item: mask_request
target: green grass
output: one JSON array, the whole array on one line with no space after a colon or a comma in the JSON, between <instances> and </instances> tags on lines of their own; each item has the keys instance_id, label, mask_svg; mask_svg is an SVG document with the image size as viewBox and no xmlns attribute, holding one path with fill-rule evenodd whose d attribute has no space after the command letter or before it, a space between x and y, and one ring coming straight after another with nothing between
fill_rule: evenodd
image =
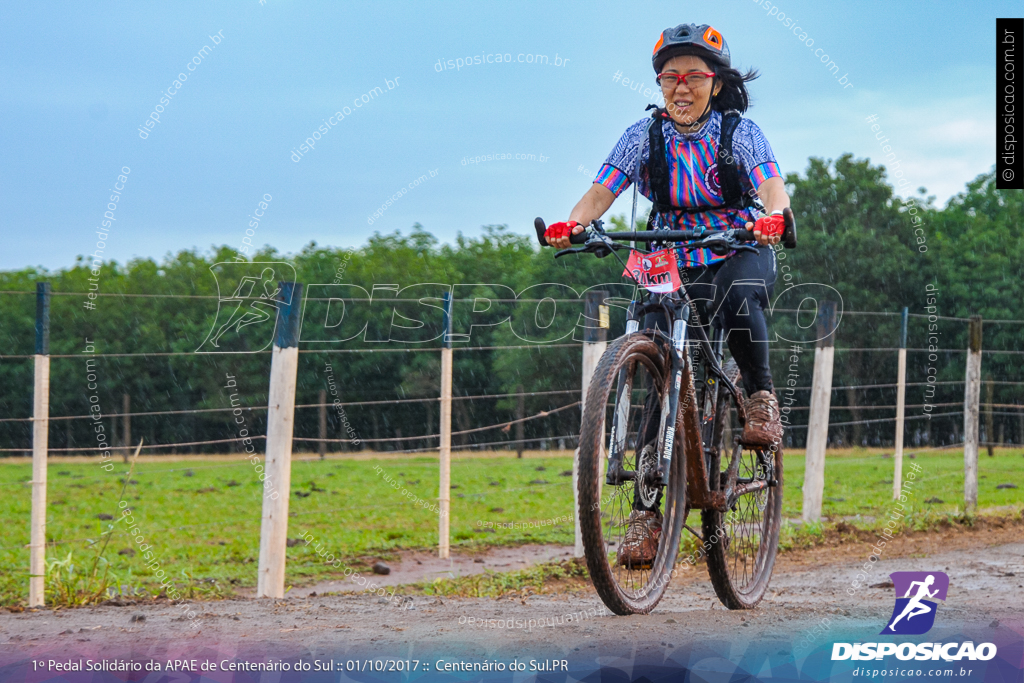
<instances>
[{"instance_id":1,"label":"green grass","mask_svg":"<svg viewBox=\"0 0 1024 683\"><path fill-rule=\"evenodd\" d=\"M521 595L543 593L549 581L571 581L575 579L585 579L589 576L583 560L572 559L540 564L521 570L503 573L487 571L481 574L452 578L442 578L420 584L423 593L427 595L469 597L500 597L512 593Z\"/></svg>"},{"instance_id":2,"label":"green grass","mask_svg":"<svg viewBox=\"0 0 1024 683\"><path fill-rule=\"evenodd\" d=\"M212 597L255 584L263 490L249 461L197 460L182 462L143 461L138 464L124 495L155 558L185 594ZM425 457L405 460L368 461L338 460L293 462L288 538L297 539L308 531L332 553L357 569L378 557L386 559L400 549L437 547L437 517L400 494L373 470L379 466L418 497L431 501L437 496L437 460ZM476 550L488 545L515 545L527 543L573 543L573 528L571 521L530 529L497 529L485 533L478 522L537 522L572 514L571 477L559 475L571 467L570 457L563 457L456 460L452 466L451 538L454 549ZM114 472L103 472L98 463L54 462L49 465L47 539L60 542L47 548L48 559L65 558L70 550L81 562L96 553L93 546L114 521L98 519L102 513L119 519L117 503L127 466L118 464ZM881 457L882 449L830 454L827 461L824 514L870 528L891 508L892 459ZM0 604L25 603L27 588L31 464L0 463L0 518L4 531L0 547ZM962 452L932 452L907 461L924 467L915 495L908 503L913 524L962 512L963 468ZM991 459L982 452L979 465L979 507L1017 509L1024 505L1024 460L1021 449L1004 449ZM159 583L120 522L114 529L104 555L114 576L125 577L156 594ZM341 575L317 557L312 546L301 543L287 549L287 584L300 585ZM785 517L797 518L800 514L803 456L799 453L785 457ZM999 483L1014 483L1020 488L996 490ZM128 547L137 550L134 556L117 554ZM474 590L499 590L482 585ZM926 503L936 497L944 503Z\"/></svg>"},{"instance_id":3,"label":"green grass","mask_svg":"<svg viewBox=\"0 0 1024 683\"><path fill-rule=\"evenodd\" d=\"M869 518L887 516L893 508L892 493L894 466L891 449L848 449L837 452L829 451L826 461L823 515L829 517L862 517L851 521L861 526L875 526ZM905 481L913 463L922 468L913 482L914 493L904 504L917 516L929 513L945 516L963 514L964 466L962 450L920 452L912 459L904 456L903 475ZM978 507L982 510L1007 506L1019 508L1024 502L1024 449L996 449L996 456L989 458L983 448L979 457ZM784 465L786 486L784 513L788 518L801 515L804 460L801 454L786 456ZM998 484L1015 484L1017 489L997 489Z\"/></svg>"}]
</instances>

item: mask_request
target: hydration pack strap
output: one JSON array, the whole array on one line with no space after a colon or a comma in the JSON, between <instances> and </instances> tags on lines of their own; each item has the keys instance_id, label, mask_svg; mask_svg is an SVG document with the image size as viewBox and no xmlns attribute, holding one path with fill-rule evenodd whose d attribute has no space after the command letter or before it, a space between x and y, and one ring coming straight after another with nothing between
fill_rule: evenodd
<instances>
[{"instance_id":1,"label":"hydration pack strap","mask_svg":"<svg viewBox=\"0 0 1024 683\"><path fill-rule=\"evenodd\" d=\"M666 120L671 120L665 109L656 107L648 128L649 149L648 172L653 204L653 211L660 212L666 212L672 210L669 182L669 173L666 147L662 123Z\"/></svg>"},{"instance_id":2,"label":"hydration pack strap","mask_svg":"<svg viewBox=\"0 0 1024 683\"><path fill-rule=\"evenodd\" d=\"M680 207L674 205L670 194L667 152L662 123L671 119L664 108L655 108L648 130L649 144L648 172L653 204L648 221L652 227L658 214L700 213L714 210L729 209L741 209L755 205L754 200L743 192L740 177L739 163L732 152L733 135L742 117L738 112L731 110L723 114L717 157L718 177L724 202L722 206L706 207Z\"/></svg>"},{"instance_id":3,"label":"hydration pack strap","mask_svg":"<svg viewBox=\"0 0 1024 683\"><path fill-rule=\"evenodd\" d=\"M721 132L717 158L718 176L724 202L727 207L736 206L740 207L749 206L748 202L743 201L744 197L740 182L740 173L738 161L732 153L733 144L733 134L741 119L739 112L729 111L722 116Z\"/></svg>"}]
</instances>

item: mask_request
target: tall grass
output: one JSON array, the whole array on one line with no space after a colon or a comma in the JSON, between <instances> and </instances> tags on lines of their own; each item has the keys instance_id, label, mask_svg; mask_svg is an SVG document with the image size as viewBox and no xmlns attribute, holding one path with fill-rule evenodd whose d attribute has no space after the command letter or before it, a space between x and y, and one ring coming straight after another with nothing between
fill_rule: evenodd
<instances>
[{"instance_id":1,"label":"tall grass","mask_svg":"<svg viewBox=\"0 0 1024 683\"><path fill-rule=\"evenodd\" d=\"M91 562L77 563L71 550L64 559L46 560L46 594L50 605L54 607L74 607L95 604L120 594L135 593L139 591L139 583L132 584L130 567L127 578L127 588L110 570L110 564L105 555L114 527L123 517L117 514L132 476L143 443L140 439L125 479L115 509L114 520L91 546L97 548Z\"/></svg>"}]
</instances>

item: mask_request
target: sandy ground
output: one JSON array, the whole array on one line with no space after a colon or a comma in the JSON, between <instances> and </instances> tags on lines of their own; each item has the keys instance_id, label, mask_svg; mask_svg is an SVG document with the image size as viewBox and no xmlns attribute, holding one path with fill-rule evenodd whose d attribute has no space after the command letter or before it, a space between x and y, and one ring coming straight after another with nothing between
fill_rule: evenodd
<instances>
[{"instance_id":1,"label":"sandy ground","mask_svg":"<svg viewBox=\"0 0 1024 683\"><path fill-rule=\"evenodd\" d=\"M970 530L958 528L904 536L892 544L863 587L847 594L871 551L864 541L780 554L767 598L753 611L729 611L718 602L703 566L683 570L653 614L618 617L606 612L590 585L553 586L549 593L501 598L438 598L421 595L391 600L365 594L321 595L345 587L325 583L293 590L285 600L235 599L197 604L198 626L167 604L0 613L0 658L7 662L56 652L96 657L122 655L167 657L201 651L236 656L291 656L346 652L405 658L441 651L468 656L493 656L497 650L521 652L531 657L599 656L604 653L668 653L684 644L783 640L797 652L828 644L845 632L878 635L893 607L893 589L886 584L889 572L905 570L944 570L950 577L950 589L930 637L968 630L1024 634L1024 523ZM477 571L481 568L513 569L527 556L534 560L564 558L568 548L536 546L520 549L500 549L476 557L458 557L447 569L435 558L408 553L385 580L395 584L411 576L437 571ZM522 620L522 627L495 628L480 620ZM537 626L563 616L563 624Z\"/></svg>"}]
</instances>

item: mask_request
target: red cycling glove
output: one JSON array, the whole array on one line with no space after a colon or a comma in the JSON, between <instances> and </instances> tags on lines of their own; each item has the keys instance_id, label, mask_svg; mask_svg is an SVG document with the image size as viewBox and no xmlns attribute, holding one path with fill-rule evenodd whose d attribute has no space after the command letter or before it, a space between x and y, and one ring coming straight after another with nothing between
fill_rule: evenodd
<instances>
[{"instance_id":1,"label":"red cycling glove","mask_svg":"<svg viewBox=\"0 0 1024 683\"><path fill-rule=\"evenodd\" d=\"M754 231L759 231L764 235L769 237L782 235L785 227L785 221L781 212L776 212L770 215L758 218L755 223Z\"/></svg>"},{"instance_id":2,"label":"red cycling glove","mask_svg":"<svg viewBox=\"0 0 1024 683\"><path fill-rule=\"evenodd\" d=\"M550 246L552 239L557 239L571 236L572 229L579 224L575 221L570 220L566 222L560 222L554 223L547 227L544 234L545 239Z\"/></svg>"}]
</instances>

